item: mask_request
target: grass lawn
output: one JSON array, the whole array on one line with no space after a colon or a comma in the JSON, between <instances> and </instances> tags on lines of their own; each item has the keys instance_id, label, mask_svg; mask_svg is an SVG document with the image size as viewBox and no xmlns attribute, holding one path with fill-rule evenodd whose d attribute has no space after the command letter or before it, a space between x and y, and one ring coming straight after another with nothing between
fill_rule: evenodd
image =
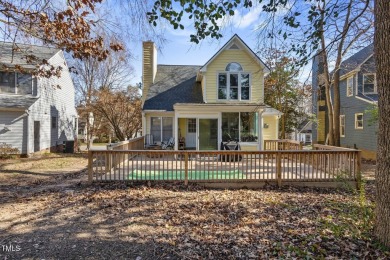
<instances>
[{"instance_id":1,"label":"grass lawn","mask_svg":"<svg viewBox=\"0 0 390 260\"><path fill-rule=\"evenodd\" d=\"M128 178L130 180L184 180L185 175L185 171L175 171L171 170L159 171L144 171L136 170L129 173ZM218 179L243 179L244 177L242 171L236 170L230 171L189 171L188 175L188 179L191 180Z\"/></svg>"}]
</instances>

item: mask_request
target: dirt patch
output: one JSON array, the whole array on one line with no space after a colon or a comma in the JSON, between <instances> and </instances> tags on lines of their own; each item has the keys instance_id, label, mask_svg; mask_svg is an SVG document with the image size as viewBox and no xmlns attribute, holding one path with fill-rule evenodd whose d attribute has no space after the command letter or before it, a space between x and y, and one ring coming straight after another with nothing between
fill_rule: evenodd
<instances>
[{"instance_id":1,"label":"dirt patch","mask_svg":"<svg viewBox=\"0 0 390 260\"><path fill-rule=\"evenodd\" d=\"M89 185L85 182L86 172L55 174L50 171L53 177L31 187L17 186L0 186L2 193L0 197L0 257L10 259L198 259L241 259L318 258L349 259L354 258L385 259L390 257L390 253L376 245L372 230L372 193L363 202L357 193L331 189L273 188L258 190L207 190L194 185L185 188L182 184L156 185L131 184ZM3 245L15 250L11 252L3 249ZM372 184L368 184L367 190L372 190Z\"/></svg>"}]
</instances>

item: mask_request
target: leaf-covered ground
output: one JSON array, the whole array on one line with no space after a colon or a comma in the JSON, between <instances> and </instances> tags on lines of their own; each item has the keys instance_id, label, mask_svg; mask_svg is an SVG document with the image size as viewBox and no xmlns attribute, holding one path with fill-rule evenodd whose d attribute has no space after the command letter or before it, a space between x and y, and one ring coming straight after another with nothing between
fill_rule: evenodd
<instances>
[{"instance_id":1,"label":"leaf-covered ground","mask_svg":"<svg viewBox=\"0 0 390 260\"><path fill-rule=\"evenodd\" d=\"M311 259L390 259L390 253L375 242L372 230L373 208L372 200L374 192L372 183L366 186L367 194L349 191L285 188L281 190L273 188L258 190L211 190L192 185L187 188L179 184L124 186L120 184L114 185L98 185L90 186L84 183L85 173L71 175L57 182L62 184L71 181L67 187L44 183L12 187L0 185L0 258L15 259L194 259ZM13 246L14 252L7 252L2 245Z\"/></svg>"}]
</instances>

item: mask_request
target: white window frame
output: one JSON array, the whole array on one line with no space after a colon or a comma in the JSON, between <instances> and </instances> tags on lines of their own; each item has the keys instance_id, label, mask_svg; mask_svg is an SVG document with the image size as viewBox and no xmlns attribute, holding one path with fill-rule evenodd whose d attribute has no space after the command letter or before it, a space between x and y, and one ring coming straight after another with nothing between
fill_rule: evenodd
<instances>
[{"instance_id":1,"label":"white window frame","mask_svg":"<svg viewBox=\"0 0 390 260\"><path fill-rule=\"evenodd\" d=\"M0 94L11 95L21 95L18 92L19 89L18 84L18 74L24 74L22 73L12 71L8 73L12 73L14 78L14 87L13 85L14 92L4 93L0 93ZM31 75L31 94L25 94L28 95L34 95L34 81L35 77ZM0 71L0 73L7 73L7 71Z\"/></svg>"},{"instance_id":2,"label":"white window frame","mask_svg":"<svg viewBox=\"0 0 390 260\"><path fill-rule=\"evenodd\" d=\"M252 74L249 72L244 71L244 69L241 71L218 71L216 76L217 80L216 79L217 85L217 94L217 100L220 101L249 101L251 100L252 84ZM241 97L242 90L241 81L241 75L243 74L248 74L249 76L249 95L248 99L242 100ZM230 88L231 90L230 83L230 75L232 74L238 74L238 84L237 88L238 94L237 99L231 99L230 96ZM226 99L220 99L219 96L219 75L221 74L226 74ZM234 61L227 63L226 67L227 66L231 63L235 63L239 64L242 69L242 65L239 62Z\"/></svg>"},{"instance_id":3,"label":"white window frame","mask_svg":"<svg viewBox=\"0 0 390 260\"><path fill-rule=\"evenodd\" d=\"M345 125L345 115L340 115L340 137L345 137L346 130ZM342 123L343 121L343 125ZM343 128L343 132L342 130Z\"/></svg>"},{"instance_id":4,"label":"white window frame","mask_svg":"<svg viewBox=\"0 0 390 260\"><path fill-rule=\"evenodd\" d=\"M364 127L364 114L362 113L355 113L355 129L363 129ZM360 116L361 114L362 118L360 121L359 119L358 121L358 116ZM362 124L361 128L359 125L358 127L358 122L360 122L361 121L361 126Z\"/></svg>"},{"instance_id":5,"label":"white window frame","mask_svg":"<svg viewBox=\"0 0 390 260\"><path fill-rule=\"evenodd\" d=\"M161 140L156 142L162 142L167 140L163 140L163 119L166 118L171 118L172 122L172 138L174 134L174 119L173 117L165 116L151 116L150 119L150 134L152 134L152 124L153 118L160 118L160 138Z\"/></svg>"},{"instance_id":6,"label":"white window frame","mask_svg":"<svg viewBox=\"0 0 390 260\"><path fill-rule=\"evenodd\" d=\"M352 77L348 77L346 80L346 96L349 97L353 96L354 89L353 88L353 82L354 76L350 76ZM352 83L352 85L349 84Z\"/></svg>"},{"instance_id":7,"label":"white window frame","mask_svg":"<svg viewBox=\"0 0 390 260\"><path fill-rule=\"evenodd\" d=\"M221 126L222 124L222 118L223 118L222 114L225 113L238 113L238 141L241 143L257 143L259 139L259 127L258 125L256 126L257 130L257 141L247 141L243 142L242 139L242 126L241 113L254 113L255 115L255 117L259 117L259 114L256 112L222 112L221 115ZM222 141L222 136L221 139Z\"/></svg>"},{"instance_id":8,"label":"white window frame","mask_svg":"<svg viewBox=\"0 0 390 260\"><path fill-rule=\"evenodd\" d=\"M377 86L376 77L376 73L366 73L364 74L363 75L363 94L377 94ZM369 76L367 75L374 75L374 92L365 92L365 76Z\"/></svg>"}]
</instances>

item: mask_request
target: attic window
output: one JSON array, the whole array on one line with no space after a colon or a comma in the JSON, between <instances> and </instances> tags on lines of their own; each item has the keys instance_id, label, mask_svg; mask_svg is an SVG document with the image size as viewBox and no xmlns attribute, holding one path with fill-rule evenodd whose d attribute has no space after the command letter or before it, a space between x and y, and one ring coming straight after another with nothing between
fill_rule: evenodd
<instances>
[{"instance_id":1,"label":"attic window","mask_svg":"<svg viewBox=\"0 0 390 260\"><path fill-rule=\"evenodd\" d=\"M242 67L239 63L233 62L231 63L230 63L227 65L225 70L228 71L232 71L236 72L239 71L243 71Z\"/></svg>"},{"instance_id":2,"label":"attic window","mask_svg":"<svg viewBox=\"0 0 390 260\"><path fill-rule=\"evenodd\" d=\"M232 44L229 48L231 50L236 50L240 49L236 44Z\"/></svg>"}]
</instances>

